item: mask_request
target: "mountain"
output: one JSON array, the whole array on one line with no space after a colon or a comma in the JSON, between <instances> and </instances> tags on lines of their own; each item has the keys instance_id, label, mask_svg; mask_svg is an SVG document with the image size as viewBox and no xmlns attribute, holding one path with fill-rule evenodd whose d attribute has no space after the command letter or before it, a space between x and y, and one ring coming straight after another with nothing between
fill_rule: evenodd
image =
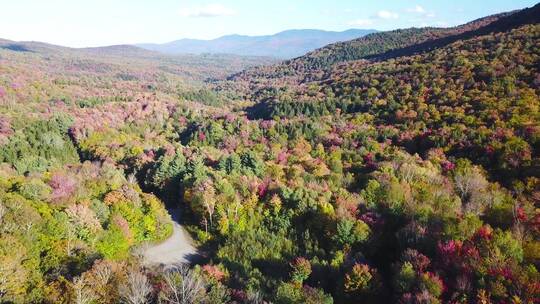
<instances>
[{"instance_id":1,"label":"mountain","mask_svg":"<svg viewBox=\"0 0 540 304\"><path fill-rule=\"evenodd\" d=\"M73 49L33 42L0 41L0 303L323 303L327 304L384 303L539 303L540 291L540 16L539 7L488 17L454 28L402 29L330 45L295 59L238 73L221 81L202 81L245 69L246 57L226 54L168 55L131 46ZM201 255L184 254L182 228L192 236ZM156 260L153 251L170 248L162 257L183 258L192 262L180 265L177 259ZM253 64L264 57L251 57Z\"/></svg>"},{"instance_id":2,"label":"mountain","mask_svg":"<svg viewBox=\"0 0 540 304\"><path fill-rule=\"evenodd\" d=\"M346 31L340 32L317 30L290 30L281 32L274 35L258 36L228 35L212 40L183 39L163 44L138 44L137 46L150 50L171 54L180 54L191 53L195 54L206 53L227 53L240 55L259 56L269 56L281 58L292 58L303 55L308 52L332 43L355 39L377 31L370 30L351 29Z\"/></svg>"},{"instance_id":3,"label":"mountain","mask_svg":"<svg viewBox=\"0 0 540 304\"><path fill-rule=\"evenodd\" d=\"M7 50L24 53L37 53L46 54L59 53L63 53L71 49L66 47L46 43L33 41L15 41L4 39L0 39L0 49Z\"/></svg>"},{"instance_id":4,"label":"mountain","mask_svg":"<svg viewBox=\"0 0 540 304\"><path fill-rule=\"evenodd\" d=\"M360 39L326 47L305 56L273 66L257 68L230 77L236 92L247 88L247 98L256 104L245 109L251 118L264 119L314 119L337 113L366 115L372 123L382 128L392 127L394 144L403 145L408 151L424 155L430 148L442 148L452 157L466 157L483 166L502 182L540 176L540 147L538 121L538 101L539 67L537 42L540 38L540 3L532 8L488 17L454 28L446 29L411 29L374 34ZM358 50L355 59L350 61L339 55L346 48ZM322 64L311 65L315 54L325 54L328 59Z\"/></svg>"},{"instance_id":5,"label":"mountain","mask_svg":"<svg viewBox=\"0 0 540 304\"><path fill-rule=\"evenodd\" d=\"M47 72L51 77L61 77L66 71L75 72L76 77L80 77L79 70L93 70L99 66L103 72L111 73L119 69L135 74L152 71L168 73L178 76L184 80L201 82L209 78L225 77L231 73L240 71L250 67L271 64L278 62L275 58L255 56L244 56L229 54L164 54L131 45L116 45L100 47L82 48L73 48L33 41L15 41L0 39L0 55L5 61L5 65L19 69L26 62L32 62L34 71ZM5 77L12 76L16 78L16 75L4 74ZM20 73L26 73L26 67Z\"/></svg>"},{"instance_id":6,"label":"mountain","mask_svg":"<svg viewBox=\"0 0 540 304\"><path fill-rule=\"evenodd\" d=\"M380 61L401 56L412 55L439 48L454 42L492 33L507 31L525 24L532 24L540 22L540 3L533 7L517 11L502 13L481 18L459 26L447 28L432 28L434 27L401 29L391 31L372 33L360 38L328 45L308 53L303 56L274 65L251 68L229 77L232 82L219 84L220 89L227 89L250 88L244 91L248 99L262 95L256 92L267 90L266 86L281 87L292 84L296 85L322 79L334 68L339 65L360 60L373 61ZM246 82L250 85L245 85L237 86L238 82Z\"/></svg>"},{"instance_id":7,"label":"mountain","mask_svg":"<svg viewBox=\"0 0 540 304\"><path fill-rule=\"evenodd\" d=\"M340 42L315 50L296 60L292 64L302 64L306 65L308 69L319 68L326 68L340 62L351 61L369 57L375 57L384 54L389 51L412 46L416 48L426 42L431 45L434 40L450 37L455 37L455 40L460 39L459 35L482 28L502 18L512 15L513 12L508 12L481 18L456 27L444 28L431 27L400 29L384 32L375 33L349 41Z\"/></svg>"},{"instance_id":8,"label":"mountain","mask_svg":"<svg viewBox=\"0 0 540 304\"><path fill-rule=\"evenodd\" d=\"M79 55L110 56L133 57L158 57L163 55L158 53L131 45L119 45L85 48L73 48L41 42L33 41L13 41L4 39L0 39L0 49L9 50L24 53L35 53L43 55Z\"/></svg>"},{"instance_id":9,"label":"mountain","mask_svg":"<svg viewBox=\"0 0 540 304\"><path fill-rule=\"evenodd\" d=\"M77 49L82 52L87 53L93 55L118 56L139 57L159 57L160 54L153 51L148 50L138 47L130 45L111 45L113 46L96 47Z\"/></svg>"},{"instance_id":10,"label":"mountain","mask_svg":"<svg viewBox=\"0 0 540 304\"><path fill-rule=\"evenodd\" d=\"M504 31L526 24L532 24L540 22L540 5L538 4L533 7L526 9L487 16L455 27L445 28L436 28L432 27L401 29L385 32L374 33L354 40L341 42L326 46L309 53L291 62L292 65L303 65L310 69L328 68L337 63L365 59L386 59L399 56L409 55L441 47L459 40L463 40L477 36Z\"/></svg>"}]
</instances>

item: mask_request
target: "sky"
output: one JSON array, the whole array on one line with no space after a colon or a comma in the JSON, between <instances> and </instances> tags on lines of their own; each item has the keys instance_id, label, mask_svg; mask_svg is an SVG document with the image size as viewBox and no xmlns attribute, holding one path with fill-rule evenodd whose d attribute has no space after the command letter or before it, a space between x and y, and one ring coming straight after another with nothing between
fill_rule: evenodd
<instances>
[{"instance_id":1,"label":"sky","mask_svg":"<svg viewBox=\"0 0 540 304\"><path fill-rule=\"evenodd\" d=\"M411 27L436 26L444 27L458 25L491 14L533 6L538 0L398 0L325 0L186 0L2 0L0 12L0 38L21 41L39 41L74 47L83 47L154 42L162 43L184 38L211 39L230 34L255 35L267 35L290 29L319 29L340 31L352 28L386 30Z\"/></svg>"}]
</instances>

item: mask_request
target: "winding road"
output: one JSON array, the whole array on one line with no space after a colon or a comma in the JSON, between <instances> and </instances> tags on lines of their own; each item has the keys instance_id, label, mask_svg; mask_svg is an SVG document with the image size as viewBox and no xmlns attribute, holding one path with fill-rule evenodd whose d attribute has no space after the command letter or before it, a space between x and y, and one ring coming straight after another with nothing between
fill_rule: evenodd
<instances>
[{"instance_id":1,"label":"winding road","mask_svg":"<svg viewBox=\"0 0 540 304\"><path fill-rule=\"evenodd\" d=\"M191 263L198 255L198 251L193 245L193 240L179 223L180 210L169 210L170 213L173 220L173 234L165 241L156 245L147 246L143 252L143 259L146 264L151 265L160 265L167 266L167 265Z\"/></svg>"}]
</instances>

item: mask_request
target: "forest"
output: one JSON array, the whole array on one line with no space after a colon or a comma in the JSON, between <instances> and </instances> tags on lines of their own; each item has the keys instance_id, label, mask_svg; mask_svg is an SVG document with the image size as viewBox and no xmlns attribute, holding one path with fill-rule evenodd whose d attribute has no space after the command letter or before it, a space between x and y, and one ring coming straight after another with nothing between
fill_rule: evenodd
<instances>
[{"instance_id":1,"label":"forest","mask_svg":"<svg viewBox=\"0 0 540 304\"><path fill-rule=\"evenodd\" d=\"M277 303L419 303L540 303L540 4L526 10L489 16L455 28L418 28L376 33L351 41L334 44L280 64L268 59L247 58L209 55L159 58L142 50L128 49L129 57L118 56L118 49L58 50L42 44L14 45L0 41L0 303L183 303ZM173 232L172 208L182 210L181 223L200 253L191 264L157 265L145 263L144 249L167 240Z\"/></svg>"}]
</instances>

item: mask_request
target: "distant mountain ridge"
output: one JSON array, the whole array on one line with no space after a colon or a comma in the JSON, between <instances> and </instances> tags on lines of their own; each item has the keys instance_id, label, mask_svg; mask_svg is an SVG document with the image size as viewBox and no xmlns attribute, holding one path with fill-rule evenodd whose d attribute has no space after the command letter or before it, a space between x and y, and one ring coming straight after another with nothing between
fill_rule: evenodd
<instances>
[{"instance_id":1,"label":"distant mountain ridge","mask_svg":"<svg viewBox=\"0 0 540 304\"><path fill-rule=\"evenodd\" d=\"M361 59L380 60L423 52L444 46L459 40L464 40L477 36L505 31L527 24L534 24L540 22L540 3L530 8L491 15L455 27L445 28L430 27L401 29L385 32L374 33L354 40L335 43L316 50L294 60L299 61L310 68L327 68L337 63L357 60Z\"/></svg>"},{"instance_id":2,"label":"distant mountain ridge","mask_svg":"<svg viewBox=\"0 0 540 304\"><path fill-rule=\"evenodd\" d=\"M329 44L360 38L366 35L377 32L376 30L352 29L340 32L307 29L305 30L290 30L281 32L273 35L259 36L229 35L211 40L183 39L161 44L137 44L136 46L149 50L172 54L183 54L190 53L195 54L208 53L221 54L225 53L248 56L268 56L288 59L304 55L304 54Z\"/></svg>"},{"instance_id":3,"label":"distant mountain ridge","mask_svg":"<svg viewBox=\"0 0 540 304\"><path fill-rule=\"evenodd\" d=\"M509 30L527 24L540 23L540 3L533 7L484 17L458 26L447 28L438 28L432 27L400 29L389 31L372 33L359 38L327 45L296 58L272 66L254 67L230 76L227 80L249 82L251 86L245 86L254 91L256 87L260 89L276 83L295 85L325 78L327 72L339 65L346 65L357 60L374 61L379 61L397 57L416 54L439 48L459 40L465 40L477 36Z\"/></svg>"},{"instance_id":4,"label":"distant mountain ridge","mask_svg":"<svg viewBox=\"0 0 540 304\"><path fill-rule=\"evenodd\" d=\"M146 75L146 81L154 83L156 75L168 75L182 81L200 84L209 78L223 78L233 73L255 66L273 64L278 62L277 58L254 56L242 56L231 54L188 54L170 55L144 49L131 45L114 45L101 47L79 48L73 48L36 41L14 41L0 38L0 58L2 62L1 67L12 65L15 70L24 71L32 70L40 74L48 74L56 78L63 78L67 72L77 78L83 73L96 74L108 79L112 82L117 81L136 80L141 81L141 75ZM4 74L0 78L0 87L4 87L3 81L7 75L12 76L18 73L2 70ZM28 62L32 62L32 68L21 68ZM122 71L117 73L110 74L114 71Z\"/></svg>"},{"instance_id":5,"label":"distant mountain ridge","mask_svg":"<svg viewBox=\"0 0 540 304\"><path fill-rule=\"evenodd\" d=\"M0 49L4 49L19 52L29 52L43 54L54 54L58 55L62 54L65 55L69 54L84 55L121 56L124 57L126 56L145 57L157 57L161 55L155 52L130 45L115 45L99 47L78 48L74 48L42 42L34 41L14 41L0 38Z\"/></svg>"}]
</instances>

